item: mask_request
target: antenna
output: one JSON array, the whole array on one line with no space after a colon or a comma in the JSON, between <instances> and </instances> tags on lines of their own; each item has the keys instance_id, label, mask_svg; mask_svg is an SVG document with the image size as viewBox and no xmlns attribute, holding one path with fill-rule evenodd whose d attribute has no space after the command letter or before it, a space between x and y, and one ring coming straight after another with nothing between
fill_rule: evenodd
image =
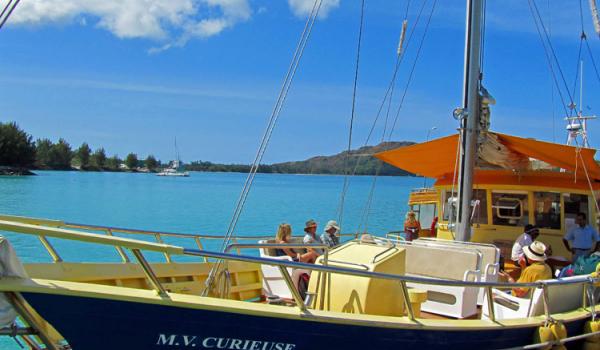
<instances>
[{"instance_id":1,"label":"antenna","mask_svg":"<svg viewBox=\"0 0 600 350\"><path fill-rule=\"evenodd\" d=\"M582 147L589 148L589 143L587 131L587 121L590 120L597 119L596 115L586 116L583 115L583 60L580 60L580 97L579 110L576 116L571 117L567 117L564 119L568 122L566 129L568 134L567 141L567 145L574 146L581 144ZM582 139L580 144L578 141L578 138Z\"/></svg>"}]
</instances>

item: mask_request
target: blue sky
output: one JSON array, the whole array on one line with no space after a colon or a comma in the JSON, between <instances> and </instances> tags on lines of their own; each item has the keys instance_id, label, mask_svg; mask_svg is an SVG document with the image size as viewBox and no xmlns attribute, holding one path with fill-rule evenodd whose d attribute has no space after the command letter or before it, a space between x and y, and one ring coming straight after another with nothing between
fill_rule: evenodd
<instances>
[{"instance_id":1,"label":"blue sky","mask_svg":"<svg viewBox=\"0 0 600 350\"><path fill-rule=\"evenodd\" d=\"M183 160L250 163L254 156L312 0L126 0L23 0L0 34L0 121L15 121L35 137L65 138L75 147L86 141L94 148L103 146L109 154L124 156L131 151L142 157L152 154L165 161L174 156L173 141L176 136ZM265 158L265 163L298 160L316 155L337 153L347 146L360 1L356 0L325 0L322 15L318 20ZM487 12L484 83L497 102L492 111L493 130L562 143L566 140L564 115L534 23L526 0L489 1ZM461 104L464 33L464 0L438 0L392 140L424 141L430 127L437 126L432 138L453 133L458 125L451 117L452 110ZM367 0L353 142L354 147L363 145L392 73L399 34L408 2L397 0ZM542 16L552 35L552 41L569 86L575 79L580 27L579 0L536 0ZM399 72L393 107L395 111L408 78L433 0L428 0ZM587 113L598 113L600 86L584 49L584 103ZM583 1L584 24L595 59L600 63L600 41L595 33L587 1ZM409 30L415 23L423 0L411 0L408 15ZM594 122L589 126L592 147L598 145L600 122ZM371 143L382 139L380 124Z\"/></svg>"}]
</instances>

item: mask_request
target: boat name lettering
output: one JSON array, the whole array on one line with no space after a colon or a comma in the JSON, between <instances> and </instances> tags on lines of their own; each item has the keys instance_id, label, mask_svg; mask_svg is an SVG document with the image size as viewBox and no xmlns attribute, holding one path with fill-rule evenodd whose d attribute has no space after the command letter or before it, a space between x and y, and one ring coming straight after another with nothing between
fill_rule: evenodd
<instances>
[{"instance_id":1,"label":"boat name lettering","mask_svg":"<svg viewBox=\"0 0 600 350\"><path fill-rule=\"evenodd\" d=\"M215 337L207 337L202 339L197 336L172 334L159 334L156 345L163 346L188 347L210 349L248 350L292 350L296 349L296 344L258 340Z\"/></svg>"}]
</instances>

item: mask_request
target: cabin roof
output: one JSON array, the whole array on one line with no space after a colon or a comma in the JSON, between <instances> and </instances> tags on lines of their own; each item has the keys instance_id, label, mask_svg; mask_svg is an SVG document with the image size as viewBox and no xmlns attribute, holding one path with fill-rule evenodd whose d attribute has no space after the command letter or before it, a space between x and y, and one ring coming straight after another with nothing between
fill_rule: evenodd
<instances>
[{"instance_id":1,"label":"cabin roof","mask_svg":"<svg viewBox=\"0 0 600 350\"><path fill-rule=\"evenodd\" d=\"M591 180L600 180L600 168L594 158L596 150L587 148L581 148L514 136L493 132L489 132L483 135L484 140L480 149L478 163L478 170L509 170L521 173L530 173L535 170L535 160L540 161L554 168L555 172L559 168L570 172L578 178L585 178L585 169L589 175ZM436 179L445 178L454 174L457 161L457 151L459 138L457 134L440 138L427 142L398 148L378 153L373 156L389 164L412 173Z\"/></svg>"}]
</instances>

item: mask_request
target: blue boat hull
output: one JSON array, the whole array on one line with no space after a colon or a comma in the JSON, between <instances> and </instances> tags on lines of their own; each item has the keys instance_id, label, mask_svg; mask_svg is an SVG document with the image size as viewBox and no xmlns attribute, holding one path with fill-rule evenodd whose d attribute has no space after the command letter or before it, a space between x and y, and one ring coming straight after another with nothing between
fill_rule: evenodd
<instances>
[{"instance_id":1,"label":"blue boat hull","mask_svg":"<svg viewBox=\"0 0 600 350\"><path fill-rule=\"evenodd\" d=\"M497 349L532 344L535 327L476 330L461 329L455 330L406 329L340 324L300 319L279 318L186 308L94 298L34 293L22 293L25 299L49 322L61 333L75 350L136 349L188 350L197 349L277 350L318 349L442 349ZM567 324L569 335L580 334L585 320L578 320ZM571 344L570 348L578 348L577 344Z\"/></svg>"}]
</instances>

